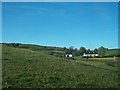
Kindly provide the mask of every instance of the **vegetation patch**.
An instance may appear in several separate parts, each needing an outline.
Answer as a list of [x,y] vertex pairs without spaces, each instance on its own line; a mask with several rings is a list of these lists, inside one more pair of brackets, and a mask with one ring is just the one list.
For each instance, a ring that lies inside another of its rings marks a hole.
[[[91,60],[83,60],[86,59],[81,57],[76,57],[75,60],[70,59],[66,59],[62,57],[54,55],[55,54],[51,55],[49,53],[45,53],[50,51],[47,46],[46,48],[45,46],[46,51],[41,50],[35,51],[29,48],[24,48],[20,47],[18,48],[10,46],[3,45],[3,50],[2,54],[3,60],[2,64],[3,66],[3,80],[2,85],[3,83],[3,88],[16,88],[14,87],[23,88],[117,88],[118,86],[118,67],[117,65],[118,61],[108,60],[93,60],[95,58],[90,58]],[[54,49],[54,53],[63,53],[63,48],[60,52],[60,48],[52,48],[51,50],[53,50]],[[34,48],[35,47],[31,45],[30,47]],[[36,48],[38,47],[36,46],[35,46]],[[99,59],[101,58],[96,58]]]

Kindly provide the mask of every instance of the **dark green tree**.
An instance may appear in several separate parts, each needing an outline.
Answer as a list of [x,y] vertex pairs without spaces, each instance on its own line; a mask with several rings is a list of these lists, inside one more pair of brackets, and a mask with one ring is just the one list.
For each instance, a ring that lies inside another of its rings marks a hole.
[[79,56],[80,54],[78,49],[76,48],[75,48],[72,53],[74,57],[75,56]]
[[102,46],[98,48],[98,53],[100,57],[106,56],[105,55],[105,54],[107,50],[108,49]]
[[74,47],[72,46],[70,46],[69,49],[69,53],[72,53],[74,51]]
[[88,53],[92,51],[89,49],[86,50],[87,54]]
[[67,48],[63,51],[65,51],[65,53],[69,53],[69,49]]
[[68,48],[64,47],[63,50],[66,50]]
[[80,55],[79,51],[75,51],[71,54],[73,54],[73,56],[79,56]]
[[98,53],[98,49],[96,47],[93,51],[94,53]]
[[80,47],[79,51],[80,53],[80,55],[82,55],[86,52],[86,48],[84,47]]

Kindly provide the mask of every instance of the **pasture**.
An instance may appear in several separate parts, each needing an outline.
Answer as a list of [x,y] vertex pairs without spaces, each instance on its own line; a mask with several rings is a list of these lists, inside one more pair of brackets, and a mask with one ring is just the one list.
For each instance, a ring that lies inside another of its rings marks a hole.
[[[82,58],[74,60],[70,60],[72,59],[67,60],[62,57],[58,57],[55,55],[53,55],[49,54],[49,50],[40,50],[35,49],[33,50],[29,48],[19,48],[9,47],[5,45],[3,45],[2,52],[2,60],[3,68],[2,66],[3,76],[3,88],[118,88],[118,60],[114,61],[110,58],[104,59],[103,57],[102,59],[98,58],[89,58],[89,60],[82,59]],[[65,52],[60,51],[63,53]]]

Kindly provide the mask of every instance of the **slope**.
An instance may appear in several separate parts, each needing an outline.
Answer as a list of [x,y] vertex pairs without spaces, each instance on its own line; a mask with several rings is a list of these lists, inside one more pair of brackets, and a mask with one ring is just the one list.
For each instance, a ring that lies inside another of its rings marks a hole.
[[[3,63],[3,88],[9,88],[7,87],[16,88],[28,88],[26,87],[33,88],[63,88],[61,87],[68,88],[101,88],[99,87],[117,88],[118,86],[118,78],[117,73],[118,75],[117,68],[115,71],[114,69],[112,70],[102,68],[98,68],[94,66],[88,65],[89,63],[86,64],[82,62],[80,63],[68,60],[64,60],[64,58],[56,57],[55,56],[44,53],[41,51],[33,51],[29,49],[18,48],[10,47],[3,45],[3,59],[2,57]],[[104,66],[107,67],[107,65]]]

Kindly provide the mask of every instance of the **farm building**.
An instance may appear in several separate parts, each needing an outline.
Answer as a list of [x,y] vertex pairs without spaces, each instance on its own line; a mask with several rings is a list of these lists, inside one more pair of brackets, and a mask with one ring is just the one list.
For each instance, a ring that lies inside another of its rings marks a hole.
[[73,57],[72,53],[66,53],[65,57]]
[[98,53],[88,52],[90,53],[84,53],[83,56],[86,57],[97,57],[98,55]]

